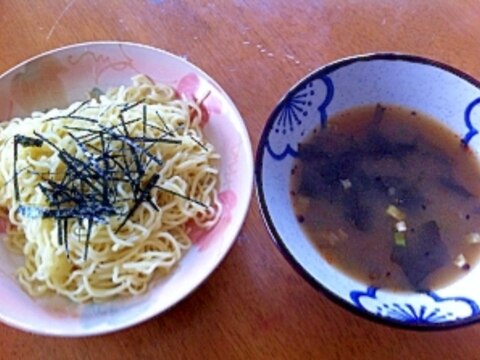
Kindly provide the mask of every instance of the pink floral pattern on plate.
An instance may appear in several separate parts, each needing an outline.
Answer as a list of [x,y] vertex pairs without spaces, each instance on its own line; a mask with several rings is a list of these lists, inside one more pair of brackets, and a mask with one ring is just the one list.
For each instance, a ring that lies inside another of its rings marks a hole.
[[36,62],[28,63],[25,65],[23,70],[15,74],[11,81],[11,99],[26,112],[29,113],[35,110],[40,110],[50,107],[54,104],[60,104],[65,105],[67,102],[65,88],[61,78],[62,74],[66,72],[67,68],[58,60],[50,55],[37,60]]
[[211,114],[220,114],[222,110],[220,101],[212,95],[211,91],[206,92],[203,94],[200,93],[200,79],[198,75],[194,73],[191,73],[181,78],[176,88],[179,93],[180,94],[192,100],[198,101],[203,111],[202,116],[201,127],[205,126],[208,121]]
[[134,66],[134,61],[124,50],[123,46],[119,45],[120,54],[122,55],[115,57],[101,53],[97,53],[93,51],[86,51],[78,56],[71,55],[67,57],[67,61],[72,67],[81,66],[90,67],[94,75],[94,85],[100,85],[100,77],[108,70],[112,70],[120,72],[124,71],[128,69],[136,73],[142,73]]
[[222,205],[222,212],[219,219],[217,223],[213,228],[208,230],[193,226],[189,229],[188,233],[191,238],[193,243],[201,250],[202,250],[209,246],[210,242],[214,240],[217,235],[223,232],[228,224],[232,218],[232,212],[235,207],[237,200],[235,193],[232,191],[228,190],[222,192],[218,194],[219,201]]

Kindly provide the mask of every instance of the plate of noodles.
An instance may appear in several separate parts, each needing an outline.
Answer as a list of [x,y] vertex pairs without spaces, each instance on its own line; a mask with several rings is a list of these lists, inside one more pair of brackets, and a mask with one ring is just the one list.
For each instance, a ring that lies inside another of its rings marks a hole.
[[0,321],[26,331],[55,336],[83,336],[107,333],[134,325],[161,313],[181,300],[202,283],[220,263],[233,244],[244,221],[251,197],[253,174],[251,143],[243,121],[233,102],[217,83],[205,73],[185,60],[161,50],[139,44],[112,42],[93,42],[73,45],[44,53],[13,68],[0,76],[0,265]]

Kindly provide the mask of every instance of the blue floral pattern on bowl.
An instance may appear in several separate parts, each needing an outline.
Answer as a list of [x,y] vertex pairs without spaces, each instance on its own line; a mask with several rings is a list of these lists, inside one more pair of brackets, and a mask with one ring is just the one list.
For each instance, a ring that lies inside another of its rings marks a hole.
[[478,134],[478,130],[476,126],[474,126],[474,120],[477,120],[479,127],[480,125],[480,98],[477,98],[470,103],[466,108],[464,117],[465,123],[468,129],[468,131],[462,139],[462,142],[467,146],[473,138]]
[[391,295],[386,295],[382,291],[375,287],[368,287],[366,291],[352,291],[349,296],[353,302],[358,308],[368,312],[374,313],[379,316],[408,324],[433,324],[446,322],[450,322],[462,319],[466,319],[478,315],[480,311],[479,307],[473,300],[461,297],[443,298],[432,291],[417,294],[416,300],[414,304],[407,302],[391,302]]
[[426,292],[396,293],[358,282],[329,264],[315,249],[305,236],[292,209],[289,193],[289,181],[292,164],[297,155],[298,145],[314,128],[324,127],[328,121],[328,116],[358,106],[377,103],[395,104],[426,113],[443,123],[458,135],[464,145],[468,146],[476,152],[480,152],[480,139],[477,135],[480,129],[480,83],[469,76],[447,65],[415,56],[395,54],[374,54],[341,60],[313,72],[291,89],[280,102],[270,116],[260,139],[256,162],[256,173],[258,196],[263,215],[275,242],[286,258],[310,283],[347,308],[387,324],[418,328],[442,328],[466,324],[480,319],[480,267],[474,267],[466,277],[448,287]]
[[318,117],[318,124],[325,126],[327,119],[327,114],[326,109],[333,97],[334,88],[331,79],[327,76],[314,77],[307,83],[303,85],[296,91],[287,95],[278,113],[268,140],[265,145],[270,155],[277,160],[281,160],[290,155],[296,158],[297,154],[297,143],[290,141],[293,139],[304,136],[308,131],[310,124],[306,120],[311,116]]

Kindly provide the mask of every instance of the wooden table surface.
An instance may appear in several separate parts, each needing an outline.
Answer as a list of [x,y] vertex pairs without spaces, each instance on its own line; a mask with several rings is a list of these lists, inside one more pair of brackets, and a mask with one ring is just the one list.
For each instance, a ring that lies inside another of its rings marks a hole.
[[[219,82],[235,101],[245,120],[255,151],[264,124],[271,110],[283,93],[300,78],[317,67],[336,59],[353,54],[378,51],[397,51],[423,55],[447,62],[480,79],[480,2],[475,0],[444,1],[410,0],[312,0],[210,1],[156,0],[134,1],[64,0],[14,1],[2,0],[0,4],[0,73],[38,53],[68,44],[96,40],[124,40],[152,45],[185,57],[203,69]],[[22,332],[0,324],[0,359],[329,359],[480,359],[480,324],[454,330],[429,333],[394,329],[365,320],[334,304],[312,288],[292,269],[273,244],[264,225],[254,197],[245,223],[235,245],[223,263],[197,291],[165,314],[129,329],[104,336],[76,339],[43,337]]]

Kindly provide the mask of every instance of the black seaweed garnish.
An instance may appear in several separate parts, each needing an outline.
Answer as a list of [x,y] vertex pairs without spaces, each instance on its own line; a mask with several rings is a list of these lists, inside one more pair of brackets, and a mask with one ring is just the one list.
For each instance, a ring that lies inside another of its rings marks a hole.
[[190,138],[198,145],[203,149],[206,151],[208,151],[208,148],[198,140],[192,136],[190,134]]
[[159,186],[157,186],[155,187],[163,191],[179,197],[197,204],[205,208],[208,208],[208,206],[201,202],[197,200],[181,194],[166,188]]
[[89,243],[92,229],[93,222],[93,219],[91,218],[90,217],[87,221],[87,232],[85,244],[84,253],[84,262],[87,258],[88,254]]
[[63,244],[63,236],[62,231],[63,229],[62,224],[62,220],[61,218],[57,218],[57,237],[59,245],[62,246]]
[[471,193],[463,186],[459,183],[451,176],[444,176],[439,179],[439,184],[443,186],[444,188],[453,192],[461,197],[465,198],[465,199],[473,197],[472,193]]
[[[20,215],[26,218],[51,218],[57,222],[57,238],[59,245],[65,246],[67,257],[69,257],[69,241],[68,236],[69,222],[76,221],[81,229],[86,220],[86,232],[76,233],[79,238],[84,239],[85,245],[83,257],[86,261],[93,226],[98,223],[106,224],[111,217],[120,217],[121,221],[115,232],[119,232],[143,202],[147,202],[155,211],[159,209],[152,197],[151,191],[155,188],[208,208],[208,206],[199,201],[158,185],[160,178],[159,171],[164,162],[149,151],[156,143],[180,144],[181,140],[177,136],[177,130],[185,127],[170,128],[158,113],[156,113],[162,124],[163,128],[147,122],[147,105],[143,104],[141,117],[126,120],[129,110],[143,103],[143,99],[135,102],[123,104],[118,116],[119,124],[108,126],[101,124],[97,119],[76,114],[91,100],[84,101],[68,114],[49,118],[43,121],[51,121],[67,118],[89,122],[88,126],[83,127],[66,125],[64,129],[81,153],[73,154],[34,130],[32,137],[16,135],[13,142],[14,164],[14,185],[15,199],[20,203],[20,191],[18,181],[18,174],[25,169],[17,170],[19,147],[46,146],[54,151],[65,167],[63,174],[52,172],[42,172],[42,181],[37,185],[48,201],[48,206],[42,207],[19,203],[17,210]],[[142,126],[142,136],[132,136],[128,126],[139,122]],[[131,197],[126,198],[119,193],[118,188],[119,182],[128,188]],[[161,135],[157,137],[147,137],[148,128],[160,131]],[[153,163],[159,167],[152,176],[147,171]],[[202,148],[207,149],[200,141],[191,137]],[[125,202],[130,203],[127,211],[122,210]],[[32,173],[41,174],[33,169]],[[114,153],[113,148],[119,149]]]
[[166,134],[172,134],[173,130],[169,128],[169,127],[161,116],[157,110],[156,113],[156,114],[159,119],[164,127],[164,130]]
[[24,147],[38,147],[42,146],[43,142],[41,139],[31,138],[26,136],[20,135],[14,135],[14,147],[13,152],[14,160],[13,167],[14,165],[13,174],[14,172],[13,179],[14,187],[15,201],[19,201],[20,197],[19,193],[18,178],[17,164],[18,158],[18,145],[22,145]]
[[87,99],[79,104],[75,109],[68,114],[66,115],[61,115],[48,118],[43,121],[46,122],[67,118],[69,118],[78,120],[82,120],[93,123],[97,123],[98,121],[99,120],[89,117],[75,115],[78,111],[91,101],[91,99]]
[[145,201],[146,201],[151,198],[150,197],[150,193],[153,188],[160,177],[159,174],[155,174],[151,176],[146,185],[145,188],[140,191],[140,196],[129,211],[120,225],[116,230],[115,233],[118,233],[140,205]]
[[121,113],[123,113],[131,109],[144,102],[145,99],[141,99],[135,102],[130,104],[128,103],[125,105],[121,111]]

